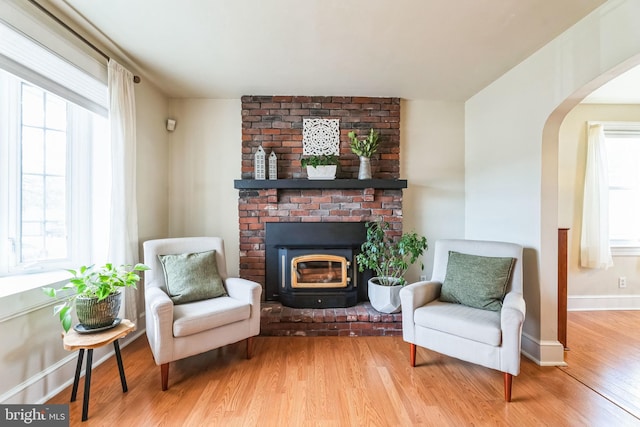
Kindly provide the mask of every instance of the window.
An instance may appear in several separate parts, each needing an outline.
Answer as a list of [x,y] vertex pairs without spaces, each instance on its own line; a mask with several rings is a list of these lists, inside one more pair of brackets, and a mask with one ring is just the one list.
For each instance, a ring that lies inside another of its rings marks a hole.
[[19,191],[16,198],[20,203],[20,217],[16,242],[18,262],[25,264],[35,262],[68,259],[69,251],[66,237],[68,233],[67,208],[67,144],[67,103],[54,95],[22,81],[20,87],[21,111],[20,129],[21,143],[16,151],[20,156]]
[[635,255],[640,254],[640,123],[604,123],[604,128],[606,144],[609,186],[609,232],[610,244],[614,255]]
[[[101,220],[93,207],[91,195],[93,191],[107,191],[108,181],[100,169],[92,167],[93,158],[108,156],[106,136],[108,135],[106,118],[81,107],[55,94],[0,69],[0,159],[0,204],[3,214],[0,221],[0,236],[6,244],[0,245],[0,275],[46,271],[63,268],[72,268],[90,262],[98,247],[105,247],[104,240],[92,232],[93,226]],[[96,169],[100,170],[100,174],[91,174]]]
[[103,58],[78,40],[59,31],[46,14],[28,2],[0,2],[0,149],[0,286],[0,295],[8,286],[15,292],[39,285],[59,274],[25,275],[29,273],[56,271],[102,260],[107,249],[108,215],[103,206],[109,206],[111,171],[108,122],[107,68]]

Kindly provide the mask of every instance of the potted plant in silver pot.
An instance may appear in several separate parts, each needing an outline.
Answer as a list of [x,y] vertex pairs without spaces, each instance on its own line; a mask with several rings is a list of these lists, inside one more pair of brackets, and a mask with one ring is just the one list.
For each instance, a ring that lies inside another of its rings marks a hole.
[[72,275],[68,283],[58,290],[50,287],[43,288],[44,292],[51,297],[55,297],[61,292],[73,290],[72,294],[61,304],[54,307],[54,314],[58,315],[64,330],[68,332],[71,327],[71,312],[75,306],[79,322],[83,329],[87,330],[104,328],[114,325],[121,305],[122,289],[126,287],[135,287],[140,278],[138,272],[150,269],[145,264],[113,266],[110,262],[101,267],[89,266],[83,266],[77,270],[68,270]]
[[379,144],[379,133],[372,128],[367,136],[359,140],[355,131],[351,131],[347,134],[350,140],[350,148],[353,153],[359,156],[360,164],[358,178],[360,180],[372,178],[370,159],[377,151]]
[[[404,275],[410,265],[415,264],[428,248],[427,239],[414,232],[402,234],[399,238],[392,238],[388,233],[390,226],[388,222],[383,221],[367,222],[367,235],[366,240],[361,246],[361,252],[356,255],[356,259],[360,272],[369,269],[374,271],[375,276],[368,281],[368,295],[373,308],[383,313],[394,313],[400,311],[399,291],[406,283]],[[421,261],[421,268],[424,267]]]

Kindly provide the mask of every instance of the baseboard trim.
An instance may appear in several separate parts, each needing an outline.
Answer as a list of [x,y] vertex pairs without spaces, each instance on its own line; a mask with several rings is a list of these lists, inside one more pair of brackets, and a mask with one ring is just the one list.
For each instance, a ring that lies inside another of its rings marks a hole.
[[[72,353],[46,369],[29,378],[25,381],[9,390],[0,396],[0,402],[3,404],[21,404],[34,403],[32,400],[36,390],[42,390],[46,388],[45,383],[57,382],[55,377],[62,373],[71,372],[71,381],[64,385],[53,390],[50,394],[52,396],[60,392],[58,389],[62,389],[72,383],[75,372],[75,363],[77,354]],[[44,403],[47,399],[41,396],[35,403],[38,404]],[[99,363],[96,360],[96,365]]]
[[[72,352],[67,356],[13,388],[0,395],[0,404],[43,404],[58,394],[63,390],[73,384],[74,375],[77,362],[77,352]],[[112,345],[101,348],[106,352],[93,360],[92,367],[94,369],[105,361],[111,358],[115,354]],[[123,348],[146,332],[144,328],[124,338],[120,342],[120,347]],[[85,370],[80,374],[84,376]],[[125,366],[126,369],[126,360],[124,360]]]
[[640,295],[593,295],[591,296],[569,296],[567,300],[567,311],[593,311],[616,310],[640,310]]
[[564,347],[558,340],[540,340],[523,332],[522,337],[521,353],[535,363],[541,366],[568,366],[564,360]]

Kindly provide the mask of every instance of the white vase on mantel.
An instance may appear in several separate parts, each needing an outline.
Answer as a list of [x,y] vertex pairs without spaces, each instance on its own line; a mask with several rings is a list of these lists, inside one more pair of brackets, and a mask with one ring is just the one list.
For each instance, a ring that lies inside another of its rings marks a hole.
[[361,180],[372,179],[371,170],[370,158],[365,156],[360,156],[360,164],[359,168],[358,179]]

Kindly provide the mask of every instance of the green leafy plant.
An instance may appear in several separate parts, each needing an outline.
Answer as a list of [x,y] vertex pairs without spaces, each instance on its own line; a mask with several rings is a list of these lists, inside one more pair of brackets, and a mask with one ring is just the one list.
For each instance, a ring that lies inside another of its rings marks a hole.
[[357,135],[354,130],[347,134],[351,141],[350,143],[351,151],[355,154],[359,156],[366,157],[371,157],[377,150],[379,146],[379,133],[372,128],[369,133],[366,137],[362,139],[358,139]]
[[129,265],[114,266],[113,264],[108,263],[101,267],[89,266],[83,266],[77,270],[68,270],[72,275],[68,283],[59,289],[48,287],[42,289],[49,297],[57,297],[58,293],[74,289],[74,293],[65,300],[63,304],[57,305],[54,309],[54,314],[58,315],[65,332],[68,332],[71,326],[71,314],[75,301],[78,297],[95,298],[99,301],[104,299],[113,294],[117,293],[121,288],[130,287],[136,288],[136,284],[140,279],[138,272],[142,271],[149,270],[149,267],[143,264],[137,264],[133,268]]
[[301,159],[301,163],[302,167],[312,166],[310,167],[333,165],[339,165],[339,160],[338,156],[334,155],[313,155],[308,157]]
[[[389,222],[379,221],[366,223],[367,231],[367,239],[361,246],[361,252],[355,256],[361,273],[367,268],[374,271],[380,285],[388,286],[399,285],[404,286],[406,282],[404,275],[407,269],[419,259],[428,248],[426,237],[418,235],[414,232],[402,234],[399,238],[392,238],[388,232],[390,228]],[[425,266],[420,262],[421,268]]]

